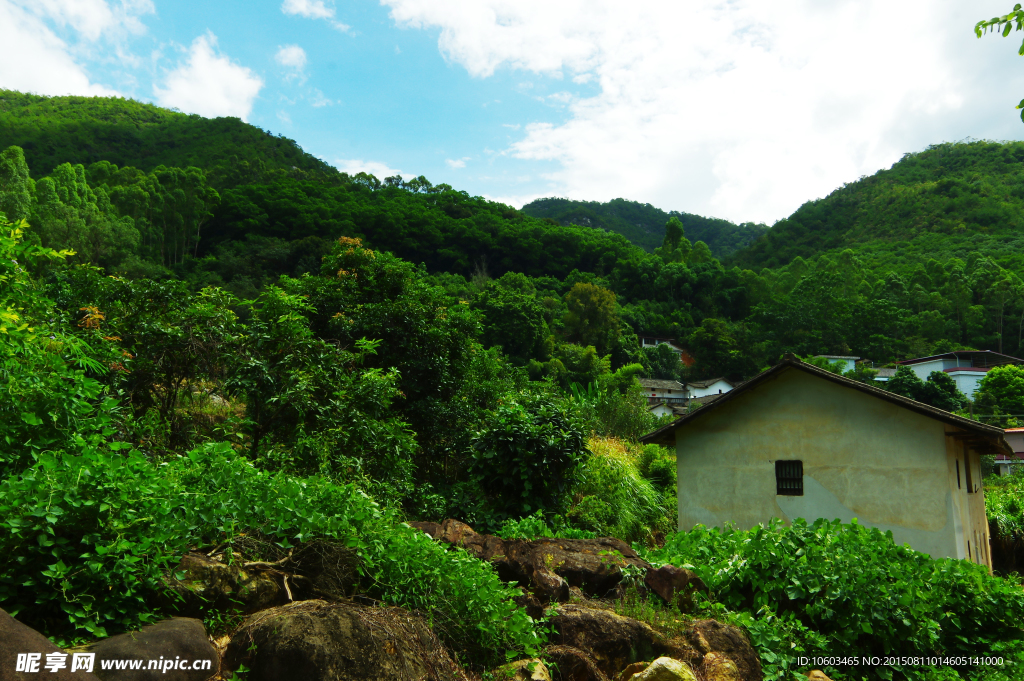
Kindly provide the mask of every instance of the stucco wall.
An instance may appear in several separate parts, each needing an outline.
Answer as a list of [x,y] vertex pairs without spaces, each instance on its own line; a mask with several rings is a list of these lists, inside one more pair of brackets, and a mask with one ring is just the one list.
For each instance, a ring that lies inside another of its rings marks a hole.
[[[679,525],[684,531],[699,523],[717,527],[729,522],[746,529],[776,516],[788,521],[798,517],[850,520],[855,517],[862,524],[892,531],[896,541],[933,555],[958,557],[957,527],[960,514],[950,483],[945,424],[868,395],[791,368],[765,383],[676,430],[679,491]],[[802,460],[804,466],[804,497],[776,496],[775,460]]]

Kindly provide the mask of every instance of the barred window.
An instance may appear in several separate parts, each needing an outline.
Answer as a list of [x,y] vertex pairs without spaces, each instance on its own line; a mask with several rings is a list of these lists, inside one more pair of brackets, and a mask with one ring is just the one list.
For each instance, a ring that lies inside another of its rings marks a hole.
[[784,461],[780,460],[775,462],[776,468],[777,495],[803,496],[803,474],[802,461],[798,460],[790,460]]

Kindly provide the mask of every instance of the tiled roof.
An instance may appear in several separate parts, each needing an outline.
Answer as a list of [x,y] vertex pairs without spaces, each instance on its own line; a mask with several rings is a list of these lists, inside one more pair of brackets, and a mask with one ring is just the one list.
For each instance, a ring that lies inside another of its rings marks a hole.
[[683,385],[677,381],[671,380],[652,379],[640,378],[638,380],[641,386],[650,389],[658,389],[681,390],[683,389]]
[[734,384],[721,376],[717,378],[708,379],[700,381],[688,381],[687,385],[697,388],[707,388],[717,382],[722,381],[732,386]]

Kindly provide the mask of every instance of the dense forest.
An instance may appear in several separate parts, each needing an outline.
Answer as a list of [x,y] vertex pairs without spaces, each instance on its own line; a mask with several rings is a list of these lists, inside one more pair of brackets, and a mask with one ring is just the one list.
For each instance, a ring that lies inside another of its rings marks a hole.
[[[440,547],[404,522],[456,518],[499,536],[621,537],[654,561],[686,563],[700,553],[700,573],[715,595],[699,612],[744,626],[757,646],[768,679],[792,678],[792,650],[831,655],[891,651],[894,642],[954,654],[1018,654],[1024,591],[969,562],[929,560],[863,528],[829,524],[778,526],[712,536],[675,534],[675,454],[636,439],[658,425],[635,378],[749,378],[784,354],[859,354],[877,364],[958,347],[1024,352],[1024,276],[1009,243],[1023,199],[1010,190],[1018,145],[979,142],[930,148],[801,209],[769,230],[618,201],[600,205],[545,199],[520,211],[429,180],[339,173],[287,141],[233,119],[208,120],[119,99],[41,97],[0,92],[0,382],[0,434],[7,446],[0,454],[0,552],[19,558],[0,567],[0,602],[20,619],[66,644],[123,630],[175,611],[156,599],[164,575],[186,551],[259,544],[277,558],[308,540],[334,542],[357,558],[360,592],[377,601],[427,612],[462,663],[477,672],[542,649],[548,631],[515,606],[515,594],[486,564]],[[1019,414],[1024,373],[1012,367],[995,372],[980,396],[987,414]],[[970,407],[946,376],[921,383],[903,370],[889,388],[952,411]],[[830,607],[857,628],[853,636],[791,580],[835,578],[846,579]],[[641,348],[642,333],[676,338],[696,361],[688,368],[667,347]],[[816,561],[786,562],[778,546],[812,545],[827,538]],[[1002,680],[1014,672],[966,665],[957,677]],[[681,614],[673,607],[643,615],[665,623]],[[907,669],[907,678],[940,680],[925,669]],[[852,377],[871,382],[874,370],[866,363]],[[835,680],[860,678],[829,668]]]
[[619,198],[605,203],[578,201],[561,198],[543,198],[524,205],[521,212],[534,217],[547,218],[563,225],[575,224],[602,229],[620,234],[647,251],[652,251],[661,245],[665,234],[665,225],[673,216],[681,222],[690,241],[704,241],[715,257],[724,258],[749,245],[766,232],[768,227],[762,224],[746,223],[738,225],[723,219],[706,217],[678,211],[666,212],[650,205]]

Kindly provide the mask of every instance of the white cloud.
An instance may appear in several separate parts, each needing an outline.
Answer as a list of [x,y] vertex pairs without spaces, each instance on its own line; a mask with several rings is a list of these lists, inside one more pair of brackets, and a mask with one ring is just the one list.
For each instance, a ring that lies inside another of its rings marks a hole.
[[275,59],[280,65],[300,71],[304,68],[307,62],[307,57],[305,52],[299,45],[287,45],[279,47]]
[[599,94],[567,100],[566,121],[530,124],[509,151],[521,159],[558,162],[561,169],[548,176],[563,196],[605,200],[621,195],[665,207],[746,220],[773,220],[863,174],[869,174],[930,143],[966,137],[1021,137],[1023,130],[1012,109],[1024,90],[1024,78],[1011,39],[974,40],[973,24],[1003,7],[986,10],[952,0],[908,0],[900,5],[898,16],[915,18],[911,24],[894,19],[892,4],[884,0],[817,2],[813,0],[736,0],[726,3],[683,3],[671,0],[631,3],[603,0],[384,0],[399,26],[440,30],[439,48],[447,60],[462,65],[473,77],[487,77],[502,67],[599,86]]
[[[138,17],[153,11],[151,0],[123,0],[116,8],[101,0],[0,0],[0,41],[7,56],[0,60],[0,87],[51,95],[117,95],[116,91],[93,82],[78,57],[83,54],[94,57],[109,48],[117,57],[119,62],[132,64],[138,60],[123,47],[123,39],[128,34],[138,34],[146,30]],[[65,36],[59,38],[54,28],[61,29]]]
[[351,30],[351,26],[335,20],[335,11],[333,7],[328,7],[323,0],[284,0],[281,7],[281,11],[287,15],[295,15],[307,18],[327,20],[335,29],[343,32],[347,32]]
[[[390,167],[384,163],[372,161],[364,161],[360,159],[338,159],[333,164],[341,171],[353,175],[363,172],[373,175],[382,180],[387,177],[398,175],[402,175],[401,171]],[[409,174],[404,177],[414,177]]]
[[470,160],[471,157],[464,157],[460,159],[446,159],[445,162],[449,167],[453,169],[458,169],[466,167],[466,161]]
[[274,60],[280,65],[290,70],[285,77],[286,82],[297,78],[301,82],[305,82],[306,79],[304,69],[307,62],[307,57],[305,52],[299,45],[285,45],[279,47]]
[[234,116],[245,120],[251,112],[254,101],[265,83],[250,69],[234,62],[227,56],[216,52],[216,37],[211,33],[195,38],[188,52],[187,59],[166,76],[164,87],[154,86],[154,93],[158,104],[209,117],[222,116]]
[[290,116],[287,112],[283,110],[279,110],[276,114],[277,118],[283,123],[290,126],[292,124],[292,120]]
[[316,108],[332,105],[335,103],[326,97],[319,89],[314,88],[312,91],[312,96],[309,101],[312,106]]

